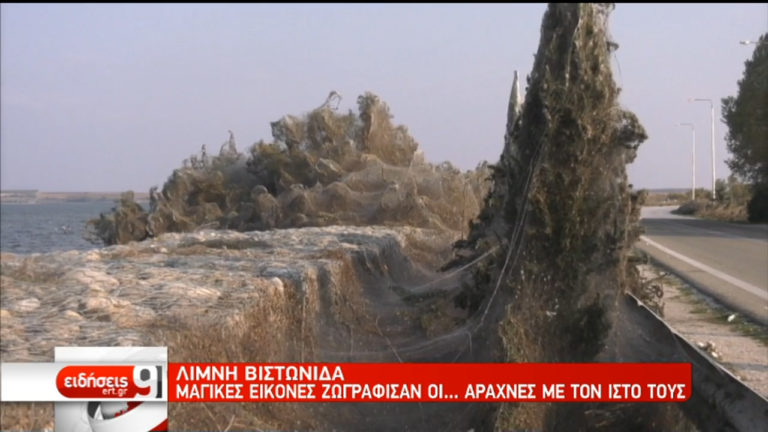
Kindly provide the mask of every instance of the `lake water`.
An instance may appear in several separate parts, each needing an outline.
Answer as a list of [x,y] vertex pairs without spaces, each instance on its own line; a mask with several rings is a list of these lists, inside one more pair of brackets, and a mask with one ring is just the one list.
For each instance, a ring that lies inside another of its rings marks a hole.
[[108,211],[115,205],[113,201],[90,201],[88,202],[62,202],[38,204],[0,204],[0,251],[15,253],[38,253],[72,249],[83,250],[91,249],[99,246],[90,243],[83,238],[86,221],[99,216],[99,213]]

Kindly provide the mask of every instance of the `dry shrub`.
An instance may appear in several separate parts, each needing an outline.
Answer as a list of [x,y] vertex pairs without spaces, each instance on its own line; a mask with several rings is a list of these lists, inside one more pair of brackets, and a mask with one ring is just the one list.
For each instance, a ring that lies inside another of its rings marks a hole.
[[403,125],[393,125],[388,106],[372,93],[366,93],[358,98],[359,113],[338,114],[325,105],[300,117],[289,115],[271,123],[273,141],[255,143],[246,154],[238,152],[232,134],[217,156],[208,155],[204,146],[199,155],[193,155],[169,177],[160,192],[150,189],[150,209],[146,211],[133,201],[132,193],[126,193],[112,212],[88,221],[88,239],[114,245],[154,237],[166,232],[188,232],[203,228],[228,229],[243,231],[309,226],[348,225],[406,225],[463,232],[479,210],[480,197],[486,193],[488,170],[485,164],[475,170],[462,173],[447,162],[436,166],[424,161],[416,142]]
[[733,222],[746,222],[748,219],[747,203],[737,204],[714,202],[703,199],[702,200],[688,201],[682,204],[676,209],[671,212],[675,214],[699,217],[706,219]]

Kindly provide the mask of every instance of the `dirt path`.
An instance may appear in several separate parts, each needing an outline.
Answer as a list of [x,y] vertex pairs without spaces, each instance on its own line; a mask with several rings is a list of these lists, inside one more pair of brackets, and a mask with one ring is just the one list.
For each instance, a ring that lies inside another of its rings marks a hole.
[[716,361],[730,371],[751,388],[763,396],[768,398],[768,329],[752,323],[728,310],[701,294],[692,287],[676,277],[650,265],[640,266],[641,277],[645,280],[657,279],[664,291],[664,319],[673,328],[679,332],[691,342],[710,354]]

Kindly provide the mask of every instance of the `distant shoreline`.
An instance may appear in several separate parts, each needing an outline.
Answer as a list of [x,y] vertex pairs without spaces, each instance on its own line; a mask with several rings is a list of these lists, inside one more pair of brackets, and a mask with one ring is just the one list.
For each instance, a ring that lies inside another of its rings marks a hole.
[[[0,193],[0,204],[35,204],[65,202],[114,201],[119,199],[122,192],[46,192],[34,190],[2,190]],[[149,194],[144,192],[134,192],[134,199],[137,201],[149,201]]]
[[[0,190],[0,204],[35,204],[67,202],[115,201],[120,199],[120,195],[124,192],[49,192],[33,190]],[[661,188],[657,189],[646,189],[650,194],[684,193],[691,189],[682,188]],[[149,202],[149,194],[145,192],[134,192],[134,199],[138,202]]]

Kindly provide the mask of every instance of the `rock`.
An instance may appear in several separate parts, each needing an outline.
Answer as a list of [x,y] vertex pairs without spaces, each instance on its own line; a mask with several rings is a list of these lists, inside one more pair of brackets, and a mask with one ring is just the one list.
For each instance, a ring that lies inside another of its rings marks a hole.
[[71,310],[67,310],[61,315],[65,318],[74,321],[81,321],[85,319],[80,314],[75,311]]
[[84,300],[81,306],[83,312],[88,313],[111,313],[113,308],[113,304],[108,298],[104,297],[89,297]]
[[713,341],[707,341],[703,342],[699,341],[696,344],[699,348],[706,352],[716,360],[721,360],[722,356],[718,349]]
[[117,338],[116,345],[119,346],[138,346],[142,344],[142,336],[135,333],[131,333],[126,335],[122,335]]
[[282,281],[278,278],[277,277],[273,277],[268,281],[272,284],[272,288],[276,291],[281,294],[284,292],[284,285]]
[[60,340],[71,340],[76,338],[81,332],[80,323],[75,323],[71,322],[69,323],[61,324],[56,326],[51,335],[51,337]]
[[166,289],[168,294],[180,297],[185,297],[189,299],[207,299],[209,300],[217,298],[221,293],[217,290],[212,288],[188,286],[188,285],[177,283],[167,287]]
[[150,323],[158,316],[151,308],[131,305],[127,305],[126,310],[111,314],[112,320],[119,326],[125,328],[136,328]]
[[95,270],[88,268],[83,268],[79,269],[73,270],[63,276],[62,281],[70,281],[85,286],[95,292],[108,292],[115,288],[120,284],[118,280],[102,271]]
[[84,258],[83,256],[84,261],[91,261],[89,262],[97,261],[101,260],[101,255],[96,249],[85,254]]
[[27,298],[18,302],[13,306],[13,310],[20,313],[25,313],[34,311],[40,307],[40,301],[36,298]]

